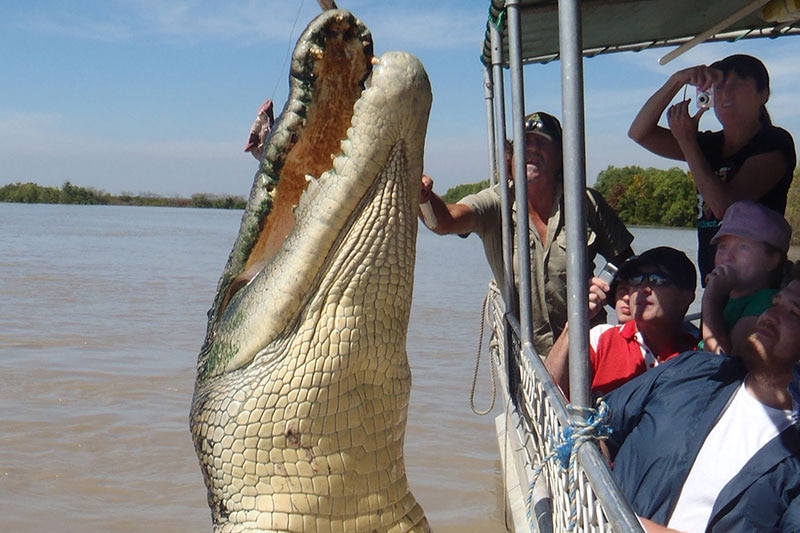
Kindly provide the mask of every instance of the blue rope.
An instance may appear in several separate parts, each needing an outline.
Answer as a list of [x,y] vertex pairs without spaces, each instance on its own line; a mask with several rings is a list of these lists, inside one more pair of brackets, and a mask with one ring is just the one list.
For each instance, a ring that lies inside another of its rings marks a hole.
[[539,476],[548,462],[555,460],[562,469],[568,469],[569,475],[569,491],[570,513],[568,531],[572,531],[577,525],[577,504],[576,500],[577,486],[573,467],[579,448],[586,442],[594,440],[606,440],[611,433],[611,429],[608,425],[608,419],[610,415],[609,408],[602,398],[597,399],[597,409],[569,405],[568,408],[582,415],[582,420],[572,422],[562,431],[557,440],[549,436],[551,450],[534,469],[533,477],[528,489],[526,504],[526,514],[532,530],[537,530],[533,522],[532,511],[532,500],[534,486]]

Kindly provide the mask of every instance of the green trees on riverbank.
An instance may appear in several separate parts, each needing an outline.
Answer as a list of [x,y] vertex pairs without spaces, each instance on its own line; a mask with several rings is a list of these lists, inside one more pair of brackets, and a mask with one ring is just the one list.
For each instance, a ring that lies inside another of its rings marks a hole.
[[618,213],[625,223],[631,225],[651,225],[677,227],[690,227],[695,224],[697,210],[697,193],[690,175],[676,167],[666,170],[651,168],[644,169],[637,166],[630,166],[619,168],[611,166],[599,173],[595,187]]
[[[594,187],[605,197],[608,202],[619,214],[621,219],[628,225],[645,225],[679,227],[693,227],[697,216],[697,194],[691,175],[677,167],[669,169],[645,168],[634,166],[618,167],[610,166],[605,170],[599,173]],[[794,229],[793,235],[793,244],[800,244],[800,168],[795,170],[795,177],[789,192],[785,216]],[[441,198],[447,203],[456,202],[468,194],[476,192],[488,186],[488,180],[475,183],[462,185],[449,189]]]
[[[689,227],[693,225],[696,215],[696,192],[690,176],[685,172],[677,168],[666,170],[651,168],[644,169],[637,166],[630,166],[619,168],[610,166],[599,174],[595,187],[619,214],[623,221],[631,225],[656,225],[678,227]],[[468,195],[489,187],[488,179],[477,183],[459,185],[448,190],[441,198],[446,203],[453,203]]]
[[[691,175],[676,167],[668,170],[630,166],[619,168],[611,166],[599,174],[595,187],[617,211],[624,222],[630,225],[659,225],[677,227],[693,227],[695,222],[697,213],[697,195]],[[792,244],[800,244],[800,166],[794,171],[794,178],[788,194],[785,216],[793,229]]]
[[[676,166],[667,170],[634,166],[618,167],[610,166],[600,173],[594,186],[617,212],[625,223],[631,225],[648,225],[678,227],[693,227],[696,218],[697,196],[691,176]],[[116,196],[93,188],[78,187],[67,181],[61,188],[41,186],[33,183],[15,183],[0,187],[0,202],[99,205],[164,206],[233,209],[243,209],[246,203],[244,197],[211,195],[199,193],[187,198],[157,196],[153,194],[134,194],[124,193]],[[789,192],[785,216],[794,229],[793,243],[800,244],[800,169],[795,169],[795,177]],[[453,203],[468,195],[486,188],[489,184],[488,179],[480,182],[459,185],[448,190],[442,197],[445,202]]]
[[93,205],[163,206],[174,207],[186,207],[232,209],[243,209],[246,203],[244,198],[232,196],[222,196],[206,194],[194,194],[190,198],[172,197],[163,197],[152,194],[136,194],[124,193],[120,195],[112,195],[104,191],[76,186],[68,181],[60,188],[43,186],[32,183],[20,183],[10,184],[0,187],[0,202]]

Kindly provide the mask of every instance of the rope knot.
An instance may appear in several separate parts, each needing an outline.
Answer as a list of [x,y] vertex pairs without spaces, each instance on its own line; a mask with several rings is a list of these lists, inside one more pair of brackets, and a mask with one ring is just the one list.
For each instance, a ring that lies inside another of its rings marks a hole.
[[534,470],[532,480],[529,487],[527,502],[527,512],[529,523],[531,519],[532,497],[535,483],[548,461],[555,460],[561,468],[570,472],[569,479],[569,500],[571,509],[569,531],[576,526],[577,507],[576,494],[577,489],[573,466],[579,447],[586,442],[593,440],[606,440],[613,430],[608,426],[610,410],[601,396],[596,402],[597,408],[584,407],[571,405],[567,406],[568,411],[580,416],[570,419],[569,425],[564,428],[557,437],[550,436],[551,451],[544,457]]

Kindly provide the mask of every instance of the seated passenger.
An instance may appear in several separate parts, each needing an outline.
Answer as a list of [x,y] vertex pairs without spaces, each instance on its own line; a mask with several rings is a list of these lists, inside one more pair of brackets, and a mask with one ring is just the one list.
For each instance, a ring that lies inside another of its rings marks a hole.
[[613,295],[614,307],[618,325],[619,324],[623,324],[633,319],[633,317],[630,306],[630,287],[627,280],[616,280],[611,285],[610,289],[610,294]]
[[[593,393],[603,394],[686,350],[691,350],[699,339],[683,330],[683,319],[694,298],[697,281],[695,267],[684,253],[669,247],[656,247],[626,261],[618,271],[618,285],[627,283],[630,289],[630,303],[633,319],[623,324],[607,328],[598,335],[590,335],[590,369],[592,373],[591,388]],[[566,396],[569,397],[568,350],[564,349],[557,351],[553,349],[544,364]]]
[[[630,306],[630,287],[627,280],[622,280],[616,279],[610,285],[607,294],[613,296],[613,303],[616,319],[616,323],[599,324],[591,328],[589,332],[590,344],[594,346],[602,333],[616,325],[621,325],[626,323],[633,319],[632,312]],[[597,278],[593,278],[592,283],[597,286]],[[590,294],[590,310],[591,308],[591,292]]]
[[789,390],[793,369],[800,360],[800,280],[794,280],[775,296],[772,306],[759,317],[756,331],[735,357],[722,357],[706,352],[685,353],[609,393],[605,398],[611,413],[608,447],[613,461],[613,474],[621,490],[648,531],[730,532],[800,532],[800,429]]
[[715,267],[707,277],[702,303],[702,314],[703,350],[719,353],[737,353],[737,345],[744,342],[754,332],[758,316],[771,305],[772,297],[776,294],[782,278],[791,235],[791,227],[780,214],[752,201],[740,201],[731,205],[726,212],[719,231],[710,243],[716,246]]

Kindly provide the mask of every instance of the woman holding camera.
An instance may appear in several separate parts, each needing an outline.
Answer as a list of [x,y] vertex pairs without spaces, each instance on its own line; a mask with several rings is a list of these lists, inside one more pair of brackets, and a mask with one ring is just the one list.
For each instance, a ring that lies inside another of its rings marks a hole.
[[[740,200],[753,200],[783,214],[796,162],[795,145],[790,133],[772,124],[766,105],[769,95],[769,74],[761,61],[752,56],[737,54],[718,61],[709,66],[699,65],[676,72],[642,107],[629,129],[629,137],[655,154],[673,159],[686,161],[699,193],[698,234],[698,263],[703,284],[706,276],[714,267],[714,247],[710,244],[729,205]],[[669,106],[676,94],[687,85],[696,87],[700,108],[693,115],[689,108],[690,98]],[[698,124],[701,116],[712,107],[723,129],[716,132],[698,132]],[[666,109],[669,128],[660,127],[657,122]]]

